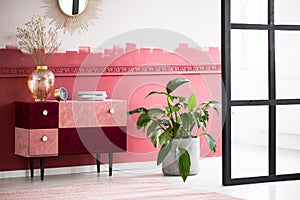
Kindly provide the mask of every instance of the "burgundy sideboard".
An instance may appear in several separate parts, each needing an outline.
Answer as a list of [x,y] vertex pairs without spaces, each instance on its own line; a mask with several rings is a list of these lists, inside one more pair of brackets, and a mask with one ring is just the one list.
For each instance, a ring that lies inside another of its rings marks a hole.
[[96,154],[97,173],[100,173],[100,153],[108,153],[109,157],[109,176],[112,176],[112,171],[113,153],[126,151],[127,145],[126,141],[127,137],[126,131],[127,127],[127,102],[123,100],[106,100],[104,101],[65,101],[61,102],[53,101],[35,102],[31,101],[25,102],[16,102],[15,143],[15,154],[30,158],[30,163],[31,177],[34,177],[34,158],[39,156],[40,160],[41,180],[44,180],[44,161],[45,157],[64,155],[87,154],[87,153]]

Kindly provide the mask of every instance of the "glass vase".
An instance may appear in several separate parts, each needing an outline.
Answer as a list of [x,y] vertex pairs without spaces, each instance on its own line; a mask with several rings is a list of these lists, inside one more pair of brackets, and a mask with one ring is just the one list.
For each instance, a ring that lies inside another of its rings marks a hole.
[[50,92],[53,90],[55,79],[55,77],[52,71],[48,70],[47,66],[37,66],[35,71],[32,72],[29,76],[27,81],[27,85],[30,92],[35,101],[44,101],[50,96]]

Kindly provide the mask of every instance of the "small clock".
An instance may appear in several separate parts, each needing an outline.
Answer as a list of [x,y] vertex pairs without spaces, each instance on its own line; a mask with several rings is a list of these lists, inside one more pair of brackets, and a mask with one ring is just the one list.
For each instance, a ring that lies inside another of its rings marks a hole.
[[54,94],[55,99],[58,101],[66,101],[68,97],[68,93],[66,89],[64,87],[60,87],[62,88],[55,89]]

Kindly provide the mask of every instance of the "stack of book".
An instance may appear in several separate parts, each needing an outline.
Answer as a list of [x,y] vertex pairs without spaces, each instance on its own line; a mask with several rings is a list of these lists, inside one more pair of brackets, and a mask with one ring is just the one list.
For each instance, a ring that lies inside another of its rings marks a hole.
[[82,91],[78,92],[78,100],[81,101],[103,101],[105,100],[107,96],[106,91]]

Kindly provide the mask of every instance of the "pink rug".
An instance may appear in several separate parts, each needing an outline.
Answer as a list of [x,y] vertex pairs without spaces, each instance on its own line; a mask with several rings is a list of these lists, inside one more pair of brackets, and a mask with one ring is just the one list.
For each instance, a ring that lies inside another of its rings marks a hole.
[[135,181],[137,182],[129,181],[110,181],[112,182],[107,182],[92,184],[86,184],[82,185],[53,188],[41,189],[20,190],[5,192],[0,192],[0,200],[20,200],[55,199],[59,200],[88,199],[115,200],[142,200],[155,199],[185,200],[183,199],[192,200],[228,200],[239,199],[234,197],[217,193],[191,189],[183,185],[177,185],[169,183],[154,181]]

